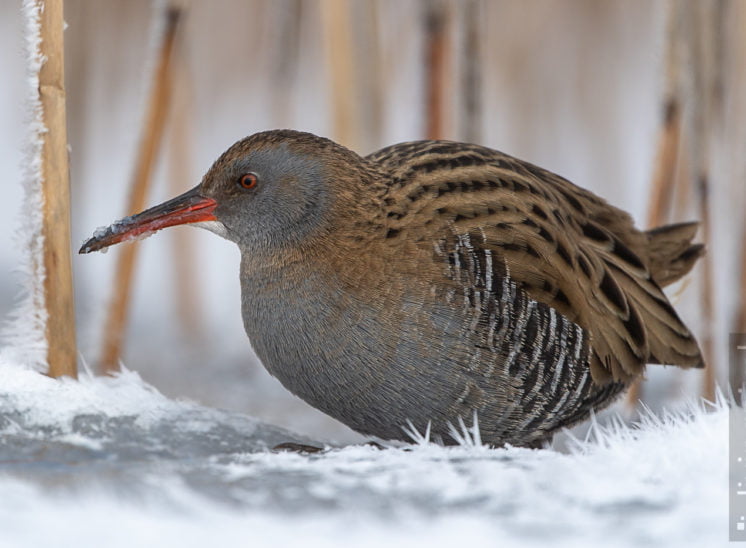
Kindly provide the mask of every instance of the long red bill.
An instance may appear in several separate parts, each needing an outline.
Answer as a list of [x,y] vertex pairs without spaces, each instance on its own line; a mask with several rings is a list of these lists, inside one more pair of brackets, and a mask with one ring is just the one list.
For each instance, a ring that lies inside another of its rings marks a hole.
[[121,242],[147,236],[161,229],[176,225],[216,220],[214,213],[217,204],[215,200],[199,195],[195,188],[179,196],[137,214],[118,221],[107,227],[96,230],[92,238],[85,242],[80,249],[78,253],[87,253],[100,250]]

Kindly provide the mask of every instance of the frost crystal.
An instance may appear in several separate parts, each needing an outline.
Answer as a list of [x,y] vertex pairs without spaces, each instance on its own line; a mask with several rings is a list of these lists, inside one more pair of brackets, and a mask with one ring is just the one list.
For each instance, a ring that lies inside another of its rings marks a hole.
[[42,190],[42,158],[43,136],[46,131],[43,119],[43,111],[38,92],[39,82],[39,71],[44,61],[41,51],[40,19],[42,3],[37,0],[24,0],[22,6],[24,15],[27,59],[27,133],[22,169],[23,201],[14,238],[21,251],[18,268],[21,278],[21,300],[10,315],[9,322],[3,326],[2,337],[7,346],[3,352],[38,369],[45,369],[47,346],[45,335],[46,321],[46,311],[44,299],[44,273],[42,218],[43,195]]

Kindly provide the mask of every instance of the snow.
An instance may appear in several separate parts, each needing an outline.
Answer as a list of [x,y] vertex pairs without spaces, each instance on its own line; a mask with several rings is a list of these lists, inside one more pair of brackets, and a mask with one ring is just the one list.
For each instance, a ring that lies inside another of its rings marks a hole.
[[459,447],[446,448],[424,442],[381,450],[371,446],[328,447],[322,454],[275,453],[269,449],[282,441],[314,442],[246,416],[168,399],[128,370],[115,377],[93,377],[84,373],[79,382],[67,379],[57,381],[14,363],[0,360],[0,546],[35,546],[68,543],[84,546],[164,545],[202,546],[208,543],[259,546],[297,544],[300,538],[305,546],[374,545],[396,542],[415,546],[468,545],[543,546],[549,541],[558,546],[724,546],[727,538],[727,442],[728,406],[722,403],[708,408],[693,404],[684,412],[657,417],[648,414],[637,427],[594,425],[589,440],[575,440],[567,452],[515,448],[489,449],[474,442],[474,433],[464,432],[471,442]]
[[[156,233],[159,229],[138,232],[133,230],[132,215],[114,222],[110,225],[97,227],[90,238],[83,242],[81,249],[82,253],[88,253],[94,250],[93,246],[87,244],[95,240],[99,240],[105,237],[117,235],[131,231],[116,242],[123,243],[143,240]],[[104,254],[108,252],[109,246],[98,249],[94,249]]]

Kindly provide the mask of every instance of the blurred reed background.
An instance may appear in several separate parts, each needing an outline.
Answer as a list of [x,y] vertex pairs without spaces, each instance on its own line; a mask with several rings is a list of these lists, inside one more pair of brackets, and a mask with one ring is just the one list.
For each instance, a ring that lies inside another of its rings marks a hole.
[[[194,186],[213,160],[235,140],[264,129],[290,127],[327,136],[363,154],[401,140],[440,138],[479,142],[548,168],[631,212],[641,227],[694,219],[704,221],[699,238],[708,243],[709,255],[674,293],[677,310],[698,335],[712,366],[706,373],[650,366],[647,380],[632,396],[655,408],[676,406],[687,394],[712,397],[714,385],[727,386],[727,334],[746,331],[746,4],[743,0],[573,0],[533,2],[518,0],[230,0],[179,2],[65,0],[66,72],[73,209],[73,244],[80,242],[96,228],[124,215],[139,202],[154,203]],[[311,435],[352,442],[357,436],[286,393],[257,363],[241,328],[237,253],[233,245],[191,228],[177,228],[139,245],[140,257],[132,261],[132,291],[122,291],[127,263],[119,254],[74,257],[79,348],[91,368],[116,368],[119,358],[166,394],[195,399],[210,405],[242,411]],[[8,84],[0,99],[12,122],[0,133],[3,165],[19,161],[23,120],[16,114],[22,99],[21,21],[17,6],[5,3],[0,8],[0,48]],[[2,260],[11,270],[15,253],[3,243]],[[176,9],[181,13],[169,36],[167,11]],[[9,306],[12,284],[2,282],[3,306]],[[121,346],[115,341],[117,323],[122,326]],[[1,226],[10,234],[12,215]]]

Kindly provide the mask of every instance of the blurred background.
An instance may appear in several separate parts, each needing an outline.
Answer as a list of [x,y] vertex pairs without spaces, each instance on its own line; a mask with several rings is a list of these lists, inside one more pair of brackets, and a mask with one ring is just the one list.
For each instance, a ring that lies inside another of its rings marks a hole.
[[[677,406],[688,395],[712,396],[713,385],[728,386],[728,334],[745,330],[746,83],[746,2],[742,0],[551,0],[528,2],[517,0],[225,0],[182,2],[65,0],[65,61],[75,250],[97,228],[127,214],[142,141],[152,133],[148,105],[160,104],[163,133],[153,149],[155,166],[144,194],[148,206],[195,186],[215,158],[233,142],[260,130],[287,127],[327,136],[364,155],[394,142],[437,137],[481,143],[547,168],[596,193],[632,214],[640,227],[697,219],[706,222],[699,236],[710,251],[684,283],[669,292],[683,319],[698,335],[712,366],[707,373],[651,366],[638,396],[654,409]],[[362,438],[293,397],[265,372],[252,353],[241,323],[237,247],[206,232],[180,226],[140,243],[121,355],[122,362],[166,394],[245,413],[317,438],[348,443]],[[18,298],[15,270],[21,252],[12,243],[22,196],[20,181],[27,132],[25,39],[19,5],[4,1],[0,6],[0,149],[5,209],[0,218],[0,311],[4,316]],[[99,372],[121,248],[108,253],[73,257],[79,350],[89,369]],[[168,8],[181,12],[172,35],[166,33]],[[173,48],[163,48],[166,37],[173,36]],[[159,71],[167,51],[168,71]]]

